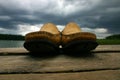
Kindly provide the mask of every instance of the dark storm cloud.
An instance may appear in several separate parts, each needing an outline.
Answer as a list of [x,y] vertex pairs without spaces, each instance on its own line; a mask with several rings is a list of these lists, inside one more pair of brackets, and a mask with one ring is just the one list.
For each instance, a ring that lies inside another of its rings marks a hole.
[[118,0],[111,0],[107,1],[105,0],[100,3],[102,4],[99,4],[91,10],[85,13],[85,15],[83,15],[81,21],[84,20],[84,22],[88,22],[88,26],[92,24],[95,24],[92,26],[99,27],[104,27],[108,29],[109,31],[110,32],[115,33],[119,33],[120,27],[119,28],[120,24],[120,14],[119,16],[120,12],[120,4],[119,6],[120,1]]
[[19,0],[11,0],[7,1],[3,0],[0,0],[0,26],[1,28],[10,29],[19,29],[18,26],[18,25],[23,24],[29,24],[33,25],[38,24],[43,24],[47,22],[52,22],[56,24],[57,25],[64,25],[71,21],[74,21],[78,23],[81,27],[98,28],[104,28],[108,29],[108,32],[111,33],[119,33],[120,27],[120,6],[120,0],[82,0],[35,0],[37,1],[31,0],[32,1],[27,0],[23,1]]

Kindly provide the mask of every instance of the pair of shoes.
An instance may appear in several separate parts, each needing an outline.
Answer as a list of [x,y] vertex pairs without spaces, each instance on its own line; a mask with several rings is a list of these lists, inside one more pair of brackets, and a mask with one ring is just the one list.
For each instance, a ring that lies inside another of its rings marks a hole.
[[[81,30],[79,26],[75,23],[74,22],[70,22],[70,24],[69,22],[61,33],[57,28],[56,25],[52,24],[53,23],[48,23],[43,25],[40,31],[34,32],[32,32],[27,34],[26,33],[24,46],[28,51],[33,52],[49,53],[53,52],[58,53],[61,49],[65,52],[73,52],[86,51],[90,51],[95,49],[98,45],[98,43],[96,41],[96,35],[92,33],[86,32],[81,32]],[[60,44],[62,47],[63,48],[59,48]]]

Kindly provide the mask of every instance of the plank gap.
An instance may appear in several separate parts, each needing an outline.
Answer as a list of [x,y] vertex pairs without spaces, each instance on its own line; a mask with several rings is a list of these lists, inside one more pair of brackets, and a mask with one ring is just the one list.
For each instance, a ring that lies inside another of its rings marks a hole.
[[50,71],[44,72],[3,72],[1,73],[0,71],[0,75],[1,75],[4,74],[2,75],[7,74],[53,74],[66,73],[78,73],[82,72],[80,73],[85,72],[94,72],[98,71],[96,72],[101,71],[108,71],[113,70],[111,71],[115,70],[118,71],[116,70],[120,70],[120,68],[105,68],[103,69],[98,69],[84,70],[76,70],[78,71],[70,70],[62,71],[58,71],[50,72],[52,71],[48,72]]

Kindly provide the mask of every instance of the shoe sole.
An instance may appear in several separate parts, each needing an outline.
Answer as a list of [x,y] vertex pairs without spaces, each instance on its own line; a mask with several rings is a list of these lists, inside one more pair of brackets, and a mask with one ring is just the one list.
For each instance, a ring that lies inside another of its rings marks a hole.
[[80,41],[75,41],[71,42],[64,46],[63,47],[63,52],[68,53],[75,53],[78,52],[76,53],[81,52],[90,52],[90,51],[95,49],[98,45],[98,43],[96,41],[92,40],[78,40]]
[[58,51],[58,46],[51,42],[47,40],[30,40],[32,41],[28,41],[24,43],[24,47],[29,51],[33,53],[35,52],[39,53],[38,52],[43,54],[46,53],[57,53]]

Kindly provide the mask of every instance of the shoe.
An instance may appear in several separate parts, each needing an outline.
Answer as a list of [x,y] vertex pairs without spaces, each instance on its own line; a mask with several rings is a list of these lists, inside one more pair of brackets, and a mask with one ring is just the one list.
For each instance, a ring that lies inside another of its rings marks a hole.
[[80,51],[84,52],[82,51],[87,52],[88,52],[95,49],[97,47],[98,43],[96,41],[96,35],[92,33],[86,32],[82,32],[82,31],[79,26],[75,23],[73,22],[69,22],[71,23],[68,23],[61,33],[62,37],[61,41],[62,47],[64,52],[69,52],[67,53],[71,52],[69,53],[74,52],[82,52]]
[[48,53],[57,52],[59,49],[60,42],[61,40],[60,31],[58,31],[57,27],[55,27],[57,26],[51,23],[47,23],[45,24],[41,27],[40,31],[34,32],[29,33],[25,35],[25,41],[24,46],[28,51],[33,52],[41,52],[43,54],[44,53]]

